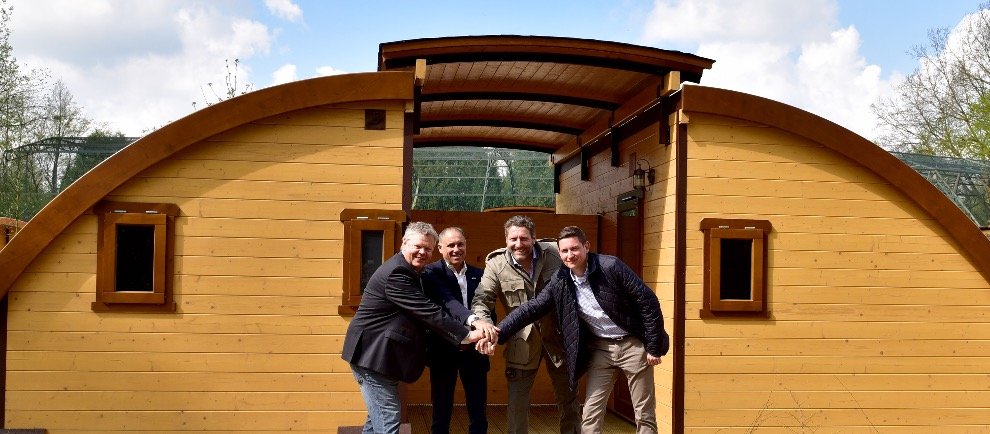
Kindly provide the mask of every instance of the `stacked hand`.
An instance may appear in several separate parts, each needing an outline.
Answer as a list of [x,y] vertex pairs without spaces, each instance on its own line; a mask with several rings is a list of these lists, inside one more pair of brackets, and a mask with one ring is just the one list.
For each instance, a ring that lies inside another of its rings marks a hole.
[[471,325],[475,328],[474,332],[479,332],[484,336],[476,342],[475,348],[479,353],[487,355],[493,355],[495,346],[498,342],[498,335],[499,329],[493,324],[484,320],[476,320]]

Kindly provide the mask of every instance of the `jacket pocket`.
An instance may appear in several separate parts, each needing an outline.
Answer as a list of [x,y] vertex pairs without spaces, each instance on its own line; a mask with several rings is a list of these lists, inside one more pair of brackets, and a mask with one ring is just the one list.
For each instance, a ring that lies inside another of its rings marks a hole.
[[412,338],[404,334],[404,330],[386,330],[382,335],[387,339],[389,339],[401,344],[412,344]]
[[520,285],[504,289],[503,292],[507,306],[511,309],[519,306],[528,300],[528,295],[524,286],[522,286],[520,281]]
[[529,362],[530,354],[529,344],[526,339],[517,334],[512,337],[506,345],[505,349],[503,354],[507,363],[519,365],[525,365]]

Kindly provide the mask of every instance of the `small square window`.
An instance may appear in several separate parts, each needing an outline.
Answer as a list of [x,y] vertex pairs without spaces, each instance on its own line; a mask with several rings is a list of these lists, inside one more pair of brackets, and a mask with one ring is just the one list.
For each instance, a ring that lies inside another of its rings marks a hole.
[[176,308],[171,292],[171,282],[173,231],[174,216],[178,214],[178,208],[170,204],[102,202],[93,208],[98,217],[98,233],[97,248],[98,256],[96,301],[91,304],[94,311],[141,310],[173,312]]
[[365,130],[386,130],[386,111],[381,109],[365,109]]
[[704,250],[704,302],[702,312],[702,317],[725,316],[768,316],[766,269],[767,271],[767,234],[773,229],[769,221],[760,220],[703,219],[700,228],[705,233]]
[[341,213],[340,219],[344,225],[343,291],[341,304],[338,309],[338,313],[343,316],[353,316],[360,303],[362,293],[370,278],[380,265],[399,250],[402,234],[402,224],[407,220],[404,211],[385,210],[345,209]]

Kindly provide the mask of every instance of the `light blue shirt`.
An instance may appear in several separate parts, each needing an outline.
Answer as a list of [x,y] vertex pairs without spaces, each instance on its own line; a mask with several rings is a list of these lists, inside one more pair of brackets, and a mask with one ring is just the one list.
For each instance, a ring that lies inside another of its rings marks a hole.
[[591,332],[596,336],[603,338],[620,338],[628,335],[628,333],[616,324],[604,311],[595,297],[591,287],[586,276],[581,277],[575,276],[572,271],[570,275],[576,286],[577,290],[578,313],[581,319],[588,325]]

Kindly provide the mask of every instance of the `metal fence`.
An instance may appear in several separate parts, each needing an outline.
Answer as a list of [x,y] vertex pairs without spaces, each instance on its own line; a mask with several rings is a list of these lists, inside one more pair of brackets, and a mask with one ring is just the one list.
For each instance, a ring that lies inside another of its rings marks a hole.
[[136,140],[132,137],[55,137],[5,150],[0,155],[0,216],[14,218],[26,221],[31,219],[38,211],[61,191],[85,173],[117,151]]
[[979,226],[990,226],[990,165],[988,161],[894,152],[895,156],[917,171],[939,189],[951,200],[971,219]]
[[547,153],[497,148],[468,147],[415,148],[413,162],[413,209],[473,211],[504,207],[555,207],[555,196],[553,190],[553,170]]

